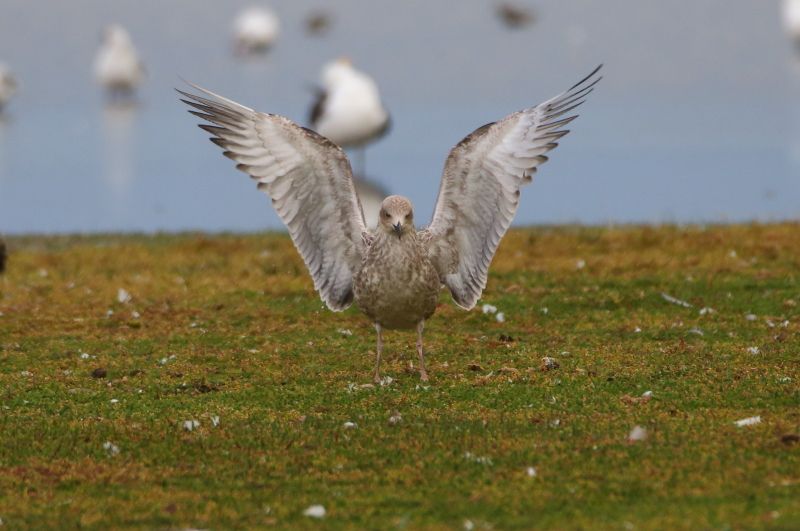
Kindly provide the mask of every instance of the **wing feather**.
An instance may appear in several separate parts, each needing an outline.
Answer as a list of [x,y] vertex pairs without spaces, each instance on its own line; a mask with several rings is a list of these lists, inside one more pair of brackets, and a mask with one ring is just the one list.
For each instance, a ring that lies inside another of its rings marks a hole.
[[362,208],[354,188],[351,166],[342,150],[327,139],[280,116],[258,112],[195,85],[189,84],[206,96],[178,90],[193,115],[207,122],[198,126],[212,135],[211,141],[223,149],[223,154],[237,163],[236,168],[250,175],[257,183],[257,187],[269,196],[277,213],[285,224],[312,277],[315,288],[329,308],[336,311],[345,309],[353,302],[352,278],[360,263],[367,240],[363,235],[366,231]]
[[421,233],[443,282],[449,289],[456,303],[467,310],[475,306],[486,285],[489,267],[500,241],[511,224],[519,203],[520,188],[529,182],[539,166],[549,159],[545,154],[558,146],[558,140],[569,132],[564,127],[575,119],[578,115],[566,115],[582,104],[602,77],[597,75],[602,65],[565,92],[537,106],[514,113],[500,121],[482,126],[466,137],[451,150],[446,163],[431,225]]

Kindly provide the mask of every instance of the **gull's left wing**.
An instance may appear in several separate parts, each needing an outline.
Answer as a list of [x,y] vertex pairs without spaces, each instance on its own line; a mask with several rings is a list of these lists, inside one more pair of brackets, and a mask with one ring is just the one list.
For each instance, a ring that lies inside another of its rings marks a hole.
[[565,92],[537,106],[512,114],[500,121],[478,128],[451,150],[446,163],[432,222],[420,235],[426,243],[443,283],[448,287],[456,303],[467,310],[474,307],[486,285],[489,266],[501,239],[507,230],[517,210],[521,186],[530,182],[538,166],[549,159],[544,154],[558,146],[557,141],[570,131],[562,128],[576,118],[576,114],[568,114],[581,104],[600,79],[598,66],[591,74]]

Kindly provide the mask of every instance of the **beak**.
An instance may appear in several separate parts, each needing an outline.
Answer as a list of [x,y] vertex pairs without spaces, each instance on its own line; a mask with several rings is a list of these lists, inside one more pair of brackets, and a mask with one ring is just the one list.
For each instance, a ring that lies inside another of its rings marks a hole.
[[399,222],[392,226],[396,234],[400,234],[402,231],[402,224]]

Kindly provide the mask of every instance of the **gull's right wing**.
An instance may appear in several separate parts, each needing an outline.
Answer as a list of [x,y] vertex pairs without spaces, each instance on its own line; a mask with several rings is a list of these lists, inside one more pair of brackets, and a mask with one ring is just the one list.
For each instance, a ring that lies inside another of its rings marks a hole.
[[191,113],[210,123],[198,126],[212,134],[211,141],[224,149],[224,154],[238,163],[236,168],[245,172],[258,182],[258,188],[268,194],[277,212],[285,224],[313,279],[315,288],[330,309],[337,311],[347,308],[353,300],[352,277],[359,266],[367,237],[362,208],[354,188],[350,163],[341,149],[327,139],[280,116],[258,112],[192,84],[208,97],[181,91],[183,102],[194,108]]

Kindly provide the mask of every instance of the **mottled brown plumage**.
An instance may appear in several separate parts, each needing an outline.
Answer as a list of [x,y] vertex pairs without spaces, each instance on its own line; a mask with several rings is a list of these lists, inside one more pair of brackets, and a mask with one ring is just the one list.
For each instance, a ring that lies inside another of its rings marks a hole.
[[383,344],[382,329],[407,329],[416,327],[421,379],[427,380],[422,339],[424,322],[434,314],[442,284],[448,287],[457,305],[468,310],[474,307],[486,286],[490,262],[518,207],[521,187],[530,182],[538,166],[547,161],[547,154],[568,131],[562,128],[577,116],[562,117],[581,104],[600,78],[594,76],[600,68],[563,93],[539,105],[512,114],[499,121],[480,127],[454,147],[447,159],[432,222],[425,230],[416,231],[411,201],[401,196],[389,196],[382,202],[378,226],[372,231],[365,226],[362,206],[355,191],[351,166],[341,149],[327,139],[282,117],[258,112],[195,86],[213,99],[180,91],[195,115],[210,123],[199,126],[213,135],[211,140],[268,194],[306,264],[321,297],[334,312],[345,309],[354,301],[377,327],[377,352],[374,379],[379,382]]

